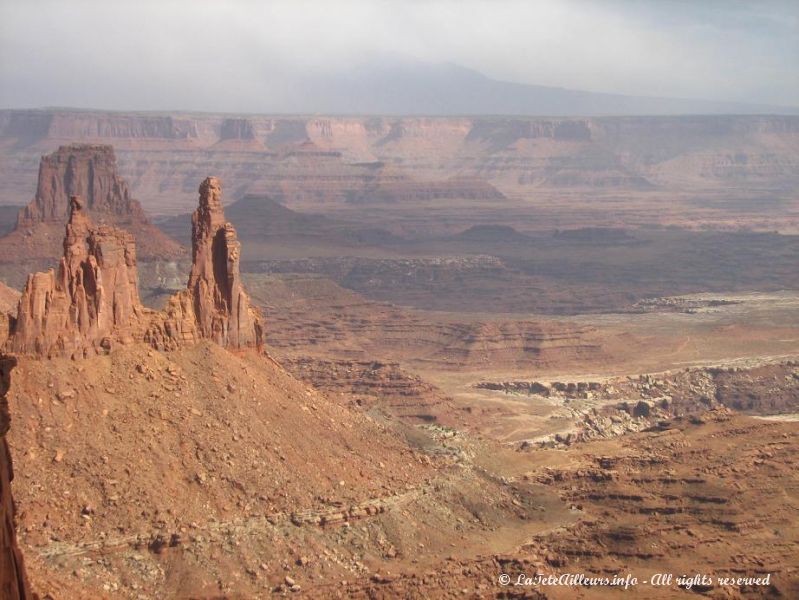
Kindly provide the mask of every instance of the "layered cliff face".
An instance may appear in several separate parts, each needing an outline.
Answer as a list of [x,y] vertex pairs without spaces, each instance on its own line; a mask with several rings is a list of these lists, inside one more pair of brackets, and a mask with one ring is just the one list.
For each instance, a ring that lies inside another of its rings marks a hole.
[[16,320],[12,324],[8,348],[13,352],[51,356],[74,356],[110,350],[113,344],[131,342],[140,328],[144,312],[138,293],[135,239],[128,232],[105,225],[95,226],[88,215],[82,200],[73,195],[63,246],[63,255],[57,270],[30,274],[19,302]]
[[159,348],[173,348],[183,343],[209,339],[224,347],[236,349],[247,347],[261,347],[263,343],[262,321],[259,312],[251,306],[249,297],[242,286],[239,267],[241,246],[233,226],[225,220],[221,199],[221,183],[217,178],[209,177],[204,180],[199,189],[199,206],[192,216],[192,267],[187,288],[170,299],[164,318],[155,320],[146,334],[146,340]]
[[[266,194],[293,207],[346,202],[352,198],[366,200],[394,181],[413,187],[412,199],[449,200],[464,187],[460,185],[438,197],[437,188],[456,176],[467,182],[489,184],[509,198],[547,193],[561,201],[564,191],[604,190],[627,194],[658,190],[696,194],[732,193],[744,195],[789,191],[796,188],[799,159],[799,116],[759,115],[722,116],[537,118],[513,117],[289,117],[210,115],[176,115],[172,117],[60,111],[0,111],[0,176],[9,205],[34,173],[37,154],[74,140],[114,144],[122,168],[150,214],[181,214],[194,204],[193,188],[185,183],[210,171],[239,184],[235,194]],[[467,187],[465,200],[486,194],[476,185]],[[403,191],[398,199],[405,201],[409,193]]]
[[0,260],[17,260],[21,254],[28,258],[56,258],[60,253],[58,246],[58,232],[70,215],[70,197],[79,196],[84,200],[84,210],[100,222],[124,227],[137,235],[142,241],[143,254],[147,257],[172,257],[181,254],[182,250],[179,244],[169,238],[149,222],[139,202],[132,197],[126,181],[118,175],[114,150],[110,145],[72,144],[61,147],[55,152],[41,158],[36,192],[33,200],[19,212],[15,230],[0,241]]
[[25,600],[33,597],[26,577],[22,555],[17,544],[15,524],[15,507],[11,492],[10,485],[13,478],[13,471],[10,453],[6,439],[6,435],[10,427],[10,418],[6,396],[10,386],[10,372],[16,364],[15,358],[0,354],[0,597],[6,600]]

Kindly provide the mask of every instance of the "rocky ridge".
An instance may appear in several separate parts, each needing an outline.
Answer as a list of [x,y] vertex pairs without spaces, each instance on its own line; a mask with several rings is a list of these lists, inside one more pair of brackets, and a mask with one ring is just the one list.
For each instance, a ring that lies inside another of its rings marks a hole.
[[405,370],[396,362],[321,359],[309,357],[281,357],[280,362],[292,375],[332,397],[340,396],[356,406],[368,409],[378,406],[390,415],[412,423],[450,423],[456,410],[451,399],[435,387],[418,376]]
[[[0,177],[21,191],[32,171],[36,154],[73,140],[115,145],[122,168],[135,185],[150,213],[181,214],[193,201],[184,182],[212,169],[224,178],[248,183],[239,193],[265,193],[275,198],[319,204],[353,198],[367,200],[375,193],[398,199],[423,199],[443,190],[452,195],[447,180],[454,175],[485,182],[507,197],[548,189],[560,198],[564,191],[588,187],[638,192],[661,188],[703,191],[750,185],[784,190],[796,185],[798,117],[777,115],[557,118],[493,117],[334,117],[128,114],[57,110],[0,110]],[[470,197],[496,193],[484,185],[468,187]]]
[[791,415],[799,408],[799,362],[788,360],[771,363],[742,366],[717,366],[695,367],[653,374],[612,378],[601,381],[483,381],[473,384],[475,388],[519,396],[536,396],[562,407],[575,424],[571,429],[521,443],[521,448],[526,450],[535,447],[567,447],[579,442],[596,439],[608,439],[652,428],[656,429],[667,419],[682,417],[701,423],[705,412],[720,409],[730,409],[751,415]]

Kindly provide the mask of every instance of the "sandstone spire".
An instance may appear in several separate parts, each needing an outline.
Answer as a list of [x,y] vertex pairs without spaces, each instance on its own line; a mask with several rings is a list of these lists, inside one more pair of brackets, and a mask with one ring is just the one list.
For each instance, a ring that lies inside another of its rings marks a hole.
[[153,323],[145,338],[158,348],[170,348],[186,341],[209,339],[227,348],[261,347],[263,342],[261,317],[258,310],[251,307],[249,298],[242,286],[239,267],[240,245],[234,227],[225,220],[221,199],[221,183],[217,178],[207,177],[199,188],[199,206],[192,216],[192,265],[187,289],[172,297],[166,311],[166,319]]
[[13,476],[13,469],[8,445],[5,438],[10,426],[10,418],[6,396],[10,386],[10,372],[16,364],[15,358],[0,354],[0,598],[11,600],[25,600],[33,598],[25,573],[22,555],[17,544],[14,517],[15,509],[10,487]]
[[132,235],[123,230],[104,225],[94,226],[81,199],[73,195],[63,246],[63,256],[60,261],[57,273],[52,269],[30,275],[19,302],[17,316],[12,324],[8,347],[13,352],[53,356],[73,356],[108,350],[115,343],[132,341],[143,312],[139,297],[135,242]]

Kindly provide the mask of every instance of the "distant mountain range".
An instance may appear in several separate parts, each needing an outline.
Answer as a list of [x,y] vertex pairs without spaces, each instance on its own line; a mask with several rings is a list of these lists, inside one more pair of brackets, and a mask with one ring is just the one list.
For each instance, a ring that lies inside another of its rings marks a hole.
[[347,73],[299,75],[291,83],[284,98],[292,113],[357,114],[444,115],[599,116],[705,114],[799,114],[799,107],[776,106],[691,99],[663,98],[599,93],[494,80],[476,71],[453,64],[434,64],[412,61],[390,61],[358,68]]

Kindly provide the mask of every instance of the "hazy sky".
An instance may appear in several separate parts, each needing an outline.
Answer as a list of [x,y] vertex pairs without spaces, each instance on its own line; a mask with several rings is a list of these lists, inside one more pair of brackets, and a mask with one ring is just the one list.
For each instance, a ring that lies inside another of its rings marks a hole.
[[345,74],[358,65],[376,66],[399,59],[463,65],[496,79],[601,92],[734,101],[799,106],[799,1],[675,0],[295,0],[287,1],[225,0],[0,0],[0,107],[70,106],[116,109],[169,109],[261,112],[290,110],[292,88],[300,78]]

